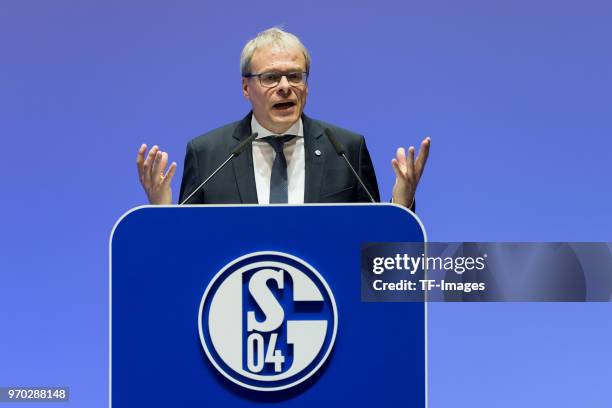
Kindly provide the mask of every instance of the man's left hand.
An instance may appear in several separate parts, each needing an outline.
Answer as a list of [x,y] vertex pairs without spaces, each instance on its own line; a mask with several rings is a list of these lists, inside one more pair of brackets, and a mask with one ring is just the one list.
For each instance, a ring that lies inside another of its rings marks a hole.
[[416,149],[412,146],[409,147],[407,156],[404,148],[401,147],[396,150],[396,158],[392,159],[392,166],[396,176],[396,180],[392,191],[393,202],[401,205],[410,208],[414,202],[416,189],[425,167],[429,153],[431,139],[427,136],[422,142],[415,162],[414,155]]

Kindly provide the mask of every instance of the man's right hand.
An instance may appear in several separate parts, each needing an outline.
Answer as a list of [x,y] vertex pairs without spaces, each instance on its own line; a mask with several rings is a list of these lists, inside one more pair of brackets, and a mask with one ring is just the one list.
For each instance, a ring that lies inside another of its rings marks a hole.
[[159,150],[158,146],[153,146],[145,159],[147,145],[143,144],[138,151],[137,158],[137,165],[140,182],[144,189],[151,204],[160,205],[168,205],[172,204],[171,180],[176,170],[177,165],[175,161],[169,166],[168,171],[164,174],[166,166],[168,162],[168,154]]

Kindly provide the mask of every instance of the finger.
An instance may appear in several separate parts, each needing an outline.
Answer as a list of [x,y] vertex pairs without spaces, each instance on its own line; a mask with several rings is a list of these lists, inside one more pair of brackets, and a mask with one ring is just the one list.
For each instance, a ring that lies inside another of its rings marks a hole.
[[155,144],[151,149],[148,154],[147,157],[144,162],[143,167],[143,177],[145,186],[149,186],[151,182],[151,172],[152,164],[159,148]]
[[400,169],[400,165],[397,159],[392,159],[391,163],[392,165],[393,170],[396,176],[396,178],[401,178],[402,176],[402,170]]
[[408,150],[408,155],[407,164],[408,170],[413,171],[414,171],[414,165],[415,161],[414,158],[415,148],[412,146],[410,146]]
[[156,156],[154,166],[152,172],[153,182],[158,183],[163,177],[168,160],[168,153],[161,151],[159,151]]
[[169,168],[164,177],[163,183],[168,184],[170,184],[176,170],[177,166],[176,162],[172,162],[172,163],[169,167]]
[[142,144],[138,151],[137,156],[137,160],[136,160],[139,179],[142,184],[143,180],[143,176],[144,168],[143,170],[144,160],[144,153],[146,152],[147,146],[146,144]]
[[401,147],[397,149],[396,154],[396,159],[400,167],[401,168],[405,168],[406,164],[406,158],[405,149],[402,147]]
[[417,179],[420,179],[425,167],[429,154],[430,147],[431,143],[431,138],[427,137],[422,141],[417,158],[416,165]]

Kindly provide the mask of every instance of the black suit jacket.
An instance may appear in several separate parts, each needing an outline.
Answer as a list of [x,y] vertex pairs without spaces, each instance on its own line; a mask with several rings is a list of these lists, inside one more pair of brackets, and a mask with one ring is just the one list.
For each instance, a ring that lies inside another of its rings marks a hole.
[[[342,157],[338,156],[327,137],[322,133],[327,127],[345,148],[348,158],[361,177],[376,201],[380,201],[378,187],[371,159],[362,136],[330,124],[303,116],[305,159],[305,189],[304,202],[309,203],[335,203],[370,202],[368,196],[358,183]],[[179,202],[183,201],[205,178],[209,176],[222,161],[226,159],[237,145],[251,134],[251,113],[241,120],[216,129],[188,142]],[[185,204],[257,204],[258,200],[253,165],[252,147],[248,146],[246,150],[222,170],[202,189]],[[318,150],[320,155],[314,154]]]

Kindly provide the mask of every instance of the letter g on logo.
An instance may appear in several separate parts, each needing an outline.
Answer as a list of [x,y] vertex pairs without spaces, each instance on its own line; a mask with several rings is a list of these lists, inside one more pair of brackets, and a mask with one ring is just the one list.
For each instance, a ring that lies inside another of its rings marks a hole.
[[305,381],[319,370],[328,357],[333,347],[337,330],[337,307],[332,293],[326,281],[312,266],[297,257],[279,252],[258,252],[243,256],[226,265],[210,282],[201,300],[198,321],[201,344],[210,362],[224,377],[245,388],[261,391],[276,391],[290,388]]

